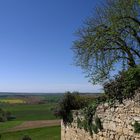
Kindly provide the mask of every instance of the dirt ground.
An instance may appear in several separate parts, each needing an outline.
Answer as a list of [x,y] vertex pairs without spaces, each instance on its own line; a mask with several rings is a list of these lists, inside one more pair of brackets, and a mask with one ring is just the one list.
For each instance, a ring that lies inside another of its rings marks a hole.
[[11,129],[9,129],[9,132],[11,132],[23,130],[29,129],[38,128],[49,126],[55,126],[60,125],[61,121],[60,123],[60,120],[41,120],[37,121],[26,121],[19,125]]

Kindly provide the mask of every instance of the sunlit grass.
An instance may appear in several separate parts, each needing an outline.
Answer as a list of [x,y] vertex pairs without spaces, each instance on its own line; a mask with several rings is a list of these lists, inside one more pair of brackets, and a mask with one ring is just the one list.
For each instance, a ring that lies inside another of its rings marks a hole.
[[6,122],[0,122],[0,133],[5,132],[10,129],[23,123],[23,121],[8,121]]
[[21,140],[25,134],[26,135],[27,135],[31,137],[32,139],[33,140],[60,140],[61,138],[60,139],[61,131],[60,126],[53,126],[49,127],[39,128],[26,130],[14,132],[1,133],[1,140]]
[[32,104],[34,105],[30,104],[2,104],[4,103],[0,104],[0,108],[5,109],[3,110],[8,111],[12,113],[16,118],[16,120],[20,121],[35,120],[47,120],[58,119],[54,116],[53,109],[54,107],[55,109],[56,103],[52,103],[40,104]]

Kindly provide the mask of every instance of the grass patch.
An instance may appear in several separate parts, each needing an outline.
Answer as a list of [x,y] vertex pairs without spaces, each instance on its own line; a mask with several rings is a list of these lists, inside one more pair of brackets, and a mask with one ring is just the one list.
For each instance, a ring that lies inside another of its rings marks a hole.
[[50,127],[39,128],[27,130],[15,132],[4,133],[0,135],[2,135],[1,140],[21,140],[23,136],[27,135],[31,137],[32,139],[33,140],[59,140],[61,139],[60,136],[61,138],[60,134],[61,136],[60,126],[54,126]]
[[5,104],[1,104],[0,107],[5,109],[6,111],[10,111],[15,117],[16,115],[16,120],[21,121],[36,120],[49,120],[56,119],[56,118],[53,113],[53,109],[56,105],[56,103],[49,103],[45,104],[36,104],[32,105],[28,104],[11,104],[13,105]]
[[8,121],[6,122],[0,122],[0,133],[6,132],[8,129],[12,128],[21,124],[23,122],[21,121]]

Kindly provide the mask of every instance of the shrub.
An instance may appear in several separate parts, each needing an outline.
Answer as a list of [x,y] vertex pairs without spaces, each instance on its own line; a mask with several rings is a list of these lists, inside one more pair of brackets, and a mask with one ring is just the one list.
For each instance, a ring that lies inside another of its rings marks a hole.
[[0,109],[0,122],[4,122],[8,120],[7,119],[6,112],[2,109]]
[[107,95],[105,94],[101,94],[101,95],[95,98],[96,104],[98,104],[103,103],[107,101]]
[[24,140],[31,140],[31,138],[27,135],[26,135],[21,139]]
[[122,72],[118,75],[114,77],[115,78],[108,81],[110,82],[105,83],[104,85],[104,89],[106,96],[107,94],[107,99],[115,102],[116,100],[120,102],[121,103],[122,103],[124,99],[131,98],[131,99],[133,98],[135,94],[135,90],[139,88],[140,86],[140,66],[138,66],[134,68],[130,68],[126,71]]
[[108,82],[104,84],[104,89],[106,96],[107,94],[107,99],[109,100],[116,101],[117,100],[121,103],[122,103],[124,96],[123,98],[124,94],[123,96],[123,90],[124,88],[122,82],[124,81],[124,77],[120,75],[119,75],[114,78],[116,79],[111,80]]
[[125,79],[123,83],[124,89],[123,88],[123,93],[126,98],[133,98],[135,91],[136,90],[139,88],[140,88],[140,66],[135,67],[137,68],[130,68],[129,70],[124,73]]
[[8,120],[7,119],[5,116],[0,116],[0,122],[4,122]]
[[8,121],[11,120],[15,119],[16,117],[11,114],[11,112],[7,111],[9,112],[7,112],[2,109],[0,109],[0,122],[4,122],[8,120]]
[[7,120],[10,121],[15,120],[17,118],[13,115],[9,115],[11,116],[7,116]]
[[65,125],[68,124],[70,124],[73,120],[72,114],[71,110],[76,110],[80,109],[84,107],[88,104],[88,102],[86,99],[85,101],[85,97],[81,96],[76,92],[73,93],[67,92],[63,97],[60,103],[59,102],[59,106],[55,109],[54,114],[58,117],[62,118]]

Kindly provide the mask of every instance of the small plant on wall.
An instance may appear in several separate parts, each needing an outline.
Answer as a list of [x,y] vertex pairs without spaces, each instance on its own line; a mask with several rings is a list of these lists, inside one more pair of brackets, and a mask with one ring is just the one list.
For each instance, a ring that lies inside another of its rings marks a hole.
[[97,117],[99,116],[96,116],[95,121],[95,123],[98,129],[100,130],[104,129],[103,128],[100,118]]
[[[96,134],[101,130],[103,129],[100,118],[99,119],[97,115],[96,117],[95,114],[97,106],[97,104],[92,104],[94,105],[91,105],[87,107],[83,110],[84,118],[82,121],[78,116],[77,121],[77,127],[81,129],[83,128],[85,131],[89,132],[92,137],[94,131],[95,135]],[[93,123],[93,120],[95,120],[95,123]],[[95,116],[95,118],[93,117]]]
[[140,133],[140,123],[136,121],[135,122],[133,126],[134,128],[134,133]]

